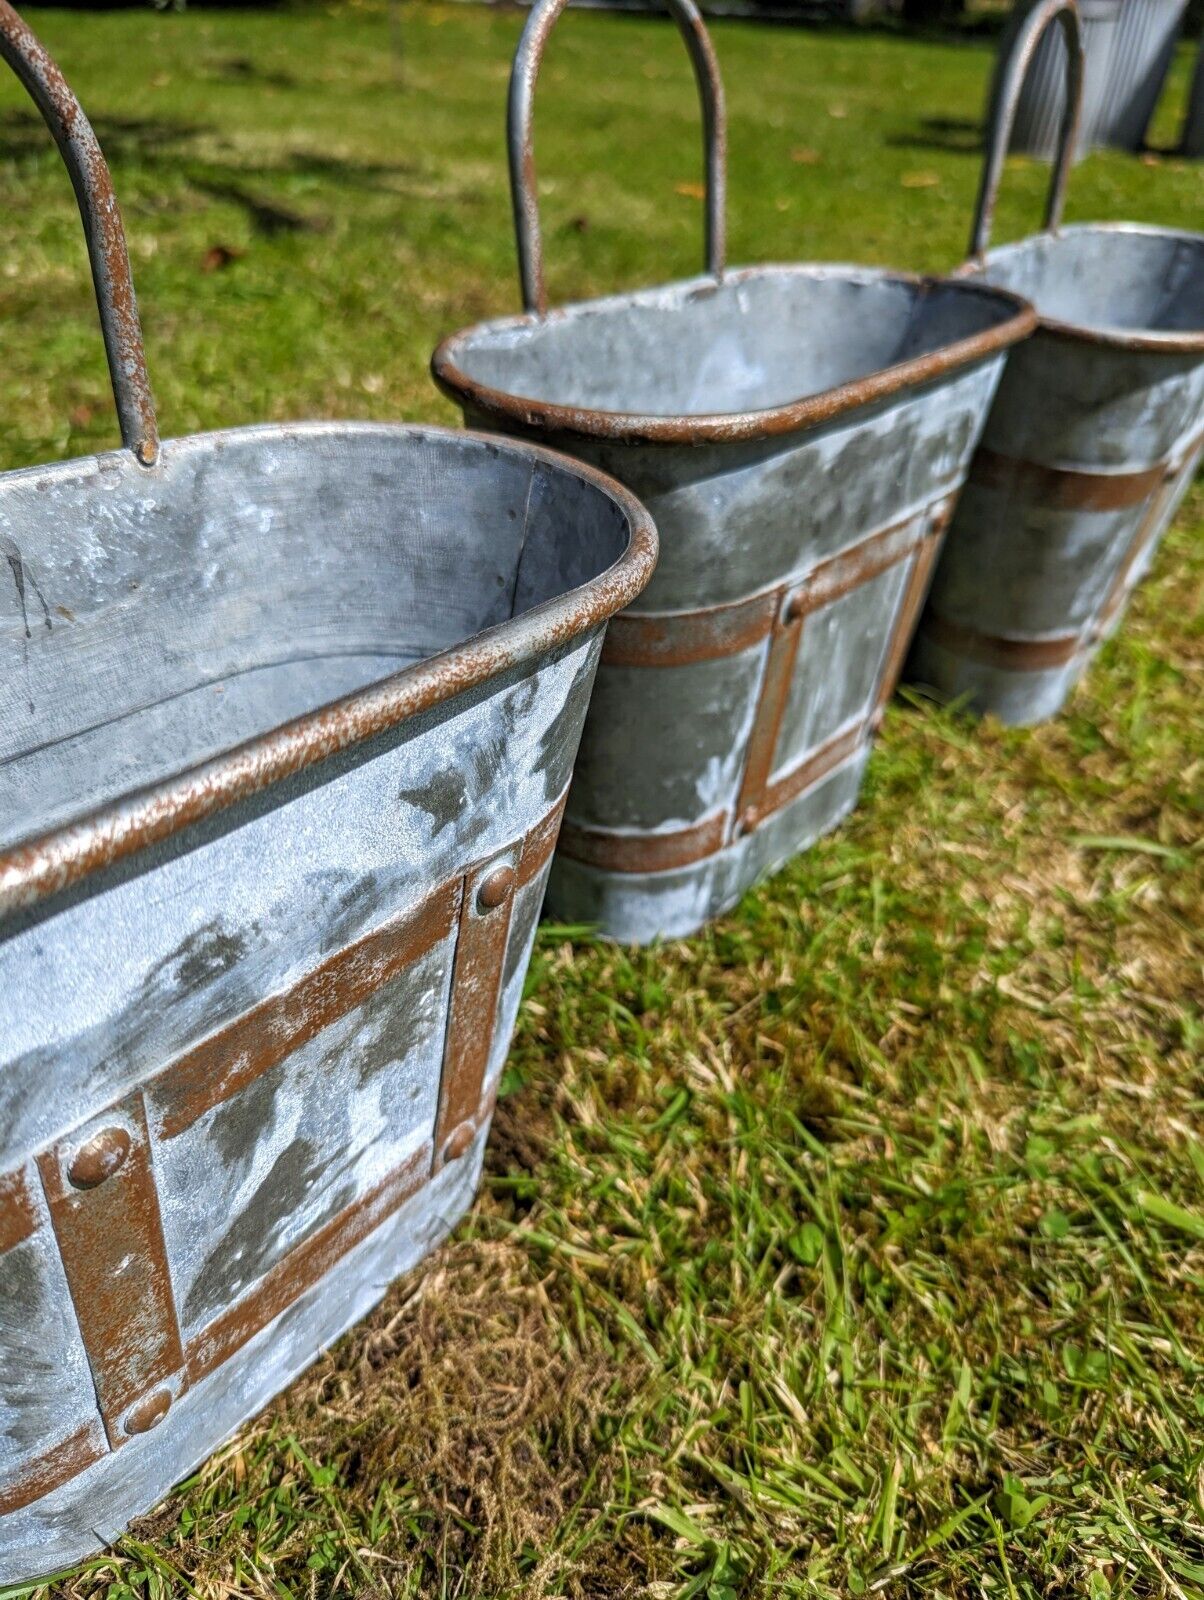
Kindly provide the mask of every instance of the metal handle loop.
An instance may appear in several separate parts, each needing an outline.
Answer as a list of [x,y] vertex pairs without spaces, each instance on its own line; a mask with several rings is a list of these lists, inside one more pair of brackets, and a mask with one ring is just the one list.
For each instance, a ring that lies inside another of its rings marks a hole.
[[970,259],[981,258],[987,249],[1002,174],[1021,91],[1039,41],[1055,19],[1063,31],[1067,53],[1066,96],[1043,225],[1044,231],[1055,232],[1060,223],[1082,109],[1084,66],[1081,23],[1076,0],[1040,0],[1024,19],[1008,51],[1000,59],[992,87],[986,152],[969,245]]
[[106,163],[90,124],[52,58],[8,1],[0,0],[0,53],[28,92],[53,136],[71,178],[83,222],[113,392],[123,441],[144,465],[152,465],[158,457],[159,440],[123,226]]
[[[535,0],[516,50],[510,81],[507,130],[511,189],[521,289],[525,311],[546,315],[547,301],[532,135],[534,88],[549,34],[569,0]],[[706,271],[717,278],[723,275],[726,246],[726,116],[722,83],[715,50],[694,0],[666,0],[688,48],[702,105],[706,194],[704,228]]]

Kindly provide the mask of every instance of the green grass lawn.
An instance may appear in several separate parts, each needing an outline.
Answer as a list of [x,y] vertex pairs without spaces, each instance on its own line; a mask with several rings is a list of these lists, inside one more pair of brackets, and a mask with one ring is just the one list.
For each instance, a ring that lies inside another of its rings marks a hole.
[[[845,825],[695,942],[633,953],[542,931],[477,1208],[445,1248],[117,1548],[36,1595],[469,1597],[752,1596],[1204,1596],[1204,1022],[1201,1017],[1202,493],[1195,491],[1131,613],[1060,721],[1028,733],[977,725],[904,699],[889,712],[862,806]],[[124,207],[164,433],[310,415],[455,420],[424,373],[436,336],[517,304],[502,139],[505,81],[520,17],[455,6],[405,6],[399,75],[382,6],[349,3],[274,14],[34,13],[100,132]],[[968,230],[991,45],[715,24],[731,104],[731,258],[847,258],[936,270],[956,263]],[[566,18],[550,50],[537,113],[553,298],[694,272],[700,257],[699,140],[685,53],[666,24],[591,14]],[[0,91],[4,463],[11,467],[108,446],[116,439],[72,197],[47,136],[10,79]],[[1068,215],[1199,224],[1204,168],[1108,154],[1075,171]],[[1003,237],[1036,222],[1045,170],[1013,161],[998,222]]]

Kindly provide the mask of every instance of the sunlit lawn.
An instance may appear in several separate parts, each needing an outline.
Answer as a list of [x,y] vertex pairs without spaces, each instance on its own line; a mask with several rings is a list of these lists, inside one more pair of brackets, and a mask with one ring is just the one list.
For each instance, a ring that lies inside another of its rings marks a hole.
[[[62,1595],[459,1596],[1041,1596],[1204,1595],[1204,1420],[1201,865],[1203,495],[1190,499],[1129,619],[1061,720],[1028,734],[979,725],[905,700],[889,714],[862,806],[846,825],[696,942],[638,954],[541,935],[479,1206],[447,1247],[117,1549],[54,1587]],[[424,371],[437,336],[485,314],[517,309],[502,139],[505,83],[519,15],[408,2],[397,60],[382,7],[349,4],[273,13],[30,13],[93,116],[124,204],[163,432],[322,415],[454,421]],[[973,199],[990,44],[715,23],[730,95],[732,259],[839,257],[936,270],[959,260]],[[563,21],[540,86],[538,130],[554,298],[693,272],[700,262],[700,143],[686,57],[669,25],[589,13]],[[10,80],[0,106],[4,460],[9,467],[108,446],[116,439],[70,188],[44,131]],[[1204,170],[1108,154],[1075,171],[1068,214],[1195,223],[1204,213]],[[999,214],[1002,236],[1036,224],[1045,172],[1014,162]]]

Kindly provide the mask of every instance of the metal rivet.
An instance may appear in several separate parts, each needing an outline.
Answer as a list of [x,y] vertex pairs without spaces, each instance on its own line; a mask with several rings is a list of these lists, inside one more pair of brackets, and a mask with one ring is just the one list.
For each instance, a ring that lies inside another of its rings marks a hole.
[[81,1145],[72,1158],[67,1170],[68,1181],[77,1189],[91,1189],[104,1182],[123,1166],[130,1152],[132,1140],[128,1131],[121,1127],[111,1127],[98,1132]]
[[172,1402],[171,1392],[164,1387],[147,1395],[132,1408],[125,1418],[124,1431],[129,1435],[137,1435],[145,1433],[157,1426],[167,1414]]
[[490,872],[481,882],[478,891],[477,900],[478,908],[483,911],[495,909],[504,904],[512,891],[515,881],[515,873],[513,868],[507,865],[502,865]]
[[466,1154],[472,1143],[475,1135],[475,1129],[472,1121],[464,1121],[455,1128],[445,1143],[443,1152],[445,1161],[458,1160]]

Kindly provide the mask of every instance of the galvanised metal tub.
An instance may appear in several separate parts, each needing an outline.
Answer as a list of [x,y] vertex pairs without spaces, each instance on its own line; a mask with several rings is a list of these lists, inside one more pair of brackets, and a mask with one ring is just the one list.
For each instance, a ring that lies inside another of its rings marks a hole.
[[855,803],[867,753],[901,662],[939,543],[1008,350],[1033,327],[1033,313],[1017,297],[985,287],[847,266],[767,266],[724,271],[724,114],[717,62],[692,0],[670,6],[688,42],[704,102],[708,275],[691,281],[547,311],[531,141],[531,96],[545,41],[565,0],[538,0],[524,29],[511,78],[509,149],[525,315],[480,326],[446,340],[433,356],[433,376],[473,425],[547,441],[618,476],[648,504],[661,534],[661,565],[645,594],[610,626],[550,883],[549,908],[631,942],[688,934],[730,905],[760,876],[829,830]]
[[1016,724],[1036,723],[1058,712],[1103,638],[1114,628],[1192,479],[1204,442],[1204,235],[1121,223],[1059,227],[1078,84],[1067,94],[1068,115],[1042,234],[985,252],[1015,98],[1036,41],[1055,18],[1066,31],[1071,64],[1079,62],[1077,19],[1071,0],[1046,0],[1031,15],[996,83],[993,124],[972,237],[967,281],[1003,286],[1032,300],[1040,317],[1038,332],[1011,355],[940,560],[909,666],[909,675],[949,697],[965,697],[973,708]]
[[420,428],[326,424],[236,430],[158,444],[122,230],[96,140],[60,76],[8,5],[0,3],[0,48],[49,121],[72,172],[85,221],[127,450],[0,476],[0,545],[8,592],[0,602],[0,1584],[73,1562],[119,1532],[293,1376],[446,1233],[471,1199],[606,619],[646,583],[656,557],[652,523],[630,495],[592,470],[527,445]]

